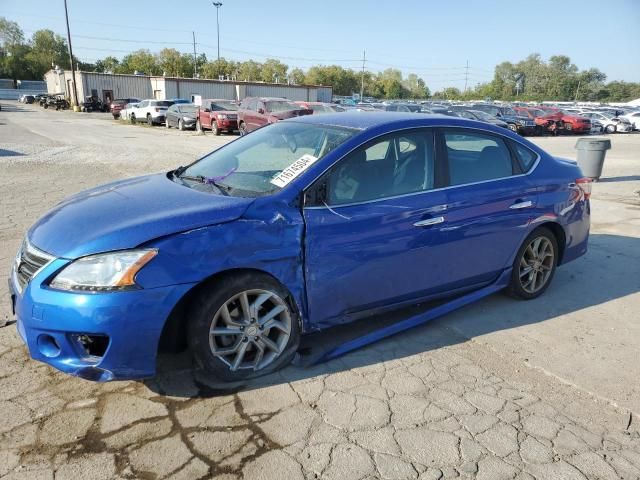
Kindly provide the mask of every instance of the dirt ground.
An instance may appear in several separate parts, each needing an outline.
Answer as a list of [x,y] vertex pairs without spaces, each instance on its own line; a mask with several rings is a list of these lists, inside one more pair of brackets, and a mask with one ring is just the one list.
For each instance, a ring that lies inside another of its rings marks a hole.
[[[157,377],[148,381],[98,384],[71,377],[31,360],[12,323],[7,285],[11,262],[27,228],[50,207],[69,194],[111,180],[173,168],[186,163],[234,138],[131,125],[113,121],[109,115],[48,111],[3,100],[0,119],[0,326],[0,361],[0,479],[214,478],[219,479],[448,479],[452,478],[505,479],[640,479],[640,321],[640,134],[614,135],[601,182],[595,184],[592,203],[592,232],[588,255],[559,269],[550,289],[540,299],[522,303],[497,294],[432,323],[313,368],[292,367],[231,393],[214,392],[194,382],[187,354],[162,356]],[[575,157],[575,137],[532,138],[555,156]]]

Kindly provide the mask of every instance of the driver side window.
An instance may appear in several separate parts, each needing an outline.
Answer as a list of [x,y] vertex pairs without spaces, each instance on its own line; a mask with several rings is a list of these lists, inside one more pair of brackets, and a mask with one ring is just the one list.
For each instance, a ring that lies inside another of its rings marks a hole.
[[431,130],[421,130],[391,134],[364,145],[348,155],[332,168],[327,177],[327,203],[334,206],[368,201],[433,189],[434,178],[433,134]]

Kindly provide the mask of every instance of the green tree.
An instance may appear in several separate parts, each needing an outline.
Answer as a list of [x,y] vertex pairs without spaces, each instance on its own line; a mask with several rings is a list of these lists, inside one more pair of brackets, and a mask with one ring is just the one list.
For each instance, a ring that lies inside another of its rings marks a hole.
[[102,73],[115,73],[118,68],[120,63],[118,59],[112,56],[109,56],[101,60],[97,60],[95,64],[95,71]]
[[303,70],[299,68],[293,68],[289,73],[288,77],[289,81],[293,84],[302,84],[306,83],[306,79],[305,74]]
[[333,87],[334,94],[339,95],[351,95],[352,93],[360,91],[360,78],[354,70],[349,70],[337,65],[330,65],[326,66],[314,66],[309,69],[305,77],[305,81],[310,84],[323,85],[329,85]]
[[157,59],[157,63],[163,75],[174,77],[190,77],[194,75],[193,58],[190,54],[181,54],[178,50],[171,48],[165,48],[159,52]]
[[230,76],[235,75],[238,68],[235,62],[226,60],[223,56],[221,59],[205,63],[199,71],[201,78],[217,79],[221,76]]
[[237,69],[237,79],[245,81],[257,81],[262,79],[262,64],[252,60],[239,63]]
[[31,49],[26,55],[26,60],[29,64],[29,68],[34,76],[41,79],[45,73],[53,67],[58,66],[64,69],[69,69],[70,65],[66,40],[61,36],[48,29],[35,31],[30,42]]
[[286,82],[288,67],[287,65],[275,59],[268,59],[262,64],[261,73],[261,80],[269,83],[276,82]]
[[158,64],[156,56],[152,54],[149,50],[141,49],[125,56],[117,67],[115,73],[133,74],[137,71],[149,75],[162,75],[162,69]]

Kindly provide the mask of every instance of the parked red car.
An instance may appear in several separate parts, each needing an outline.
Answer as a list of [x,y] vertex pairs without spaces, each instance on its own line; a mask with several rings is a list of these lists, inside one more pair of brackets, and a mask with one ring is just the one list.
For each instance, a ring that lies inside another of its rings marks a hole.
[[197,131],[211,130],[214,135],[219,135],[222,131],[233,132],[238,130],[238,105],[235,101],[224,99],[205,99],[202,103],[197,115],[196,126]]
[[334,104],[319,102],[300,101],[296,101],[295,103],[303,108],[313,110],[314,114],[319,114],[330,113],[341,112],[345,111],[345,109]]
[[541,106],[536,108],[543,111],[547,114],[543,117],[546,118],[562,122],[565,131],[569,133],[576,133],[580,134],[585,133],[590,133],[591,129],[591,120],[585,117],[569,114],[556,107]]
[[295,103],[285,98],[261,97],[247,97],[241,103],[238,113],[238,127],[241,135],[248,133],[268,124],[277,122],[285,119],[312,114],[313,110],[303,108]]
[[559,131],[564,129],[564,123],[559,119],[548,117],[546,112],[540,109],[527,107],[513,107],[518,114],[518,115],[527,116],[535,121],[536,127],[534,132],[538,135],[542,135],[545,131],[556,135],[560,132]]
[[140,102],[140,99],[134,98],[119,98],[112,101],[109,108],[110,112],[115,120],[119,119],[120,115],[120,111],[129,103],[136,103]]

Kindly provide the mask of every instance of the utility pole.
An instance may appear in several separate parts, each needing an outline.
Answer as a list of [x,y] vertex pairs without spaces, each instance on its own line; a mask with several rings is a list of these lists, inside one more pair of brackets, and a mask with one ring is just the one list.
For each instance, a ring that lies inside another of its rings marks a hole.
[[215,2],[215,1],[211,3],[216,7],[216,13],[217,35],[217,57],[218,63],[220,60],[220,40],[219,19],[219,10],[222,5],[223,5],[222,2]]
[[193,45],[194,65],[194,78],[198,78],[197,59],[196,44],[195,33],[196,32],[192,31],[193,39]]
[[360,98],[360,102],[363,102],[364,84],[365,65],[366,59],[366,51],[363,50],[362,68],[361,81]]
[[581,81],[580,79],[576,90],[576,91],[574,99],[574,103],[577,102]]
[[74,105],[78,107],[78,98],[76,85],[75,72],[75,68],[72,50],[71,37],[70,32],[68,15],[67,6],[67,0],[64,0],[65,15],[66,21],[67,32],[68,42],[68,49],[70,60],[70,65],[72,76],[73,100]]
[[467,59],[465,70],[465,80],[464,93],[466,93],[467,89],[468,80],[469,62]]

